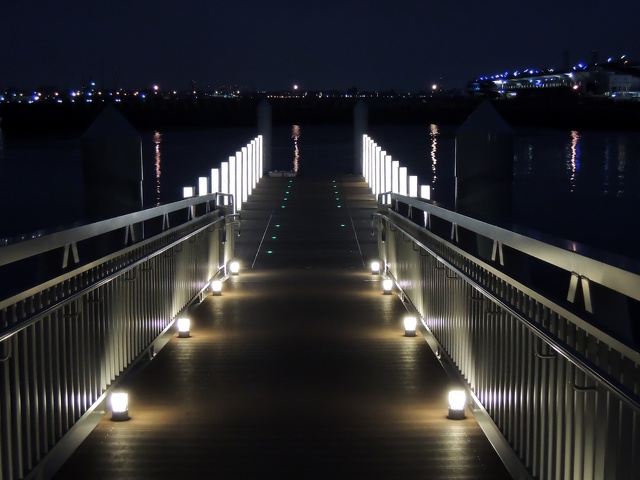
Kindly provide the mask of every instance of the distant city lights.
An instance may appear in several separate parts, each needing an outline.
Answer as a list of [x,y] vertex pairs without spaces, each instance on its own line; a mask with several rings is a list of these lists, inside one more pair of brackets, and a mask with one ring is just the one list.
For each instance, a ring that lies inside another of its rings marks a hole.
[[615,97],[622,96],[633,99],[640,99],[640,63],[630,64],[623,56],[616,62],[610,56],[606,63],[594,62],[590,64],[579,62],[572,66],[567,66],[563,69],[547,68],[536,69],[530,68],[505,72],[488,76],[481,76],[470,82],[467,87],[468,93],[473,96],[484,96],[510,98],[537,89],[553,90],[607,97]]
[[509,98],[523,95],[526,91],[559,89],[574,94],[598,95],[603,97],[640,99],[640,62],[630,62],[626,55],[607,57],[605,61],[579,62],[567,64],[562,68],[530,68],[507,70],[489,75],[480,76],[468,82],[466,89],[446,89],[443,80],[435,75],[423,85],[422,89],[412,92],[398,92],[392,89],[384,91],[374,90],[361,90],[355,87],[344,90],[334,89],[305,90],[299,83],[294,83],[279,90],[263,91],[250,90],[237,84],[200,88],[192,80],[182,91],[174,88],[162,89],[161,83],[148,83],[142,88],[103,87],[93,81],[83,82],[81,87],[61,88],[54,86],[43,86],[32,89],[9,87],[0,88],[0,104],[54,104],[87,103],[100,104],[109,102],[124,103],[137,103],[183,100],[235,99],[246,98],[289,99],[349,99],[364,98],[383,99],[406,98],[451,97],[463,95],[486,96]]

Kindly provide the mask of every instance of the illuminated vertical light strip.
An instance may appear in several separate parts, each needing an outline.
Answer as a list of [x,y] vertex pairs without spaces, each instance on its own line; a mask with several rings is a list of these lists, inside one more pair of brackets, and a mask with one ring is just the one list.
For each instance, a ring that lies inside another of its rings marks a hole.
[[380,150],[380,157],[378,167],[378,171],[379,185],[378,194],[384,193],[385,189],[385,158],[387,154],[385,150]]
[[263,175],[262,169],[264,157],[264,152],[263,150],[264,148],[262,144],[262,135],[258,135],[258,180],[259,182],[262,178],[262,173]]
[[420,197],[424,199],[430,200],[430,189],[431,189],[430,185],[421,185],[420,190]]
[[[220,167],[220,177],[221,181],[220,190],[221,193],[230,194],[229,187],[230,184],[229,179],[229,162],[221,162]],[[228,199],[226,196],[224,199],[224,205],[228,205]]]
[[385,159],[387,158],[387,151],[383,149],[381,153],[380,151],[380,192],[378,193],[384,193],[387,189],[385,184],[384,183],[386,179],[385,175],[384,174]]
[[409,176],[409,197],[417,197],[418,195],[418,177],[414,175],[410,175],[412,176]]
[[254,188],[257,187],[260,180],[259,172],[260,152],[259,138],[257,137],[253,140],[254,146]]
[[407,195],[407,167],[400,167],[399,170],[399,194],[402,195]]
[[234,202],[237,202],[236,195],[236,156],[229,156],[229,194],[234,195]]
[[220,182],[219,180],[220,172],[218,168],[212,168],[211,171],[211,193],[216,193],[220,192]]
[[236,152],[236,197],[235,195],[236,211],[241,210],[243,201],[242,188],[242,166],[243,162],[241,150]]
[[257,147],[256,143],[256,139],[253,139],[250,144],[250,157],[251,179],[251,194],[257,185],[257,170],[256,166],[257,162],[256,153]]
[[375,149],[375,154],[372,174],[373,186],[372,190],[377,199],[377,195],[379,192],[379,167],[381,147],[377,145]]
[[198,196],[204,196],[208,194],[208,178],[206,177],[199,177],[198,180]]
[[374,180],[375,176],[374,172],[376,160],[376,146],[377,148],[376,142],[372,141],[369,144],[369,187],[373,193]]
[[371,139],[367,136],[366,147],[366,181],[370,188],[371,186],[371,157],[372,143]]
[[365,134],[363,134],[362,141],[362,169],[364,178],[366,182],[369,183],[368,167],[369,155],[369,149],[368,151],[369,143],[369,137]]
[[375,142],[372,142],[370,146],[370,165],[369,169],[370,173],[370,186],[373,193],[375,184],[375,159],[378,146]]
[[367,143],[367,138],[366,134],[362,134],[361,145],[361,159],[360,159],[363,176],[366,182],[367,179],[366,163],[367,157],[366,149]]
[[394,193],[398,194],[399,192],[399,161],[395,160],[393,161],[392,162],[392,182],[391,191]]
[[[385,188],[384,193],[390,192],[392,188],[392,157],[389,155],[385,155]],[[386,204],[390,203],[390,197],[388,194],[385,199]]]
[[367,175],[366,180],[370,188],[371,186],[371,166],[372,158],[371,154],[372,150],[372,143],[373,143],[369,137],[367,137],[367,141],[366,166],[366,171]]
[[241,210],[242,204],[242,151],[237,151],[235,156],[236,160],[235,165],[236,170],[235,175],[235,188],[236,196],[235,194],[236,211]]
[[378,146],[374,143],[372,146],[371,158],[370,173],[370,185],[372,193],[375,195],[376,183],[377,179],[376,178],[376,159]]
[[247,152],[246,161],[246,171],[247,197],[251,195],[253,188],[253,173],[254,173],[252,157],[252,146],[249,142],[246,147]]
[[369,188],[371,188],[371,192],[375,195],[376,183],[375,173],[376,161],[376,148],[372,145],[371,151],[371,155],[369,158]]
[[257,166],[258,158],[258,145],[255,138],[250,142],[249,154],[251,173],[251,191],[248,193],[253,193],[253,192],[258,184],[258,170]]
[[263,154],[264,156],[263,147],[263,136],[258,134],[258,179],[261,179],[263,175],[263,167],[264,161]]
[[248,167],[249,163],[248,158],[248,147],[243,147],[242,150],[242,196],[243,202],[247,202],[248,198],[249,188],[249,183],[250,171]]
[[369,184],[372,192],[374,191],[375,179],[375,154],[377,146],[374,141],[370,145],[370,150],[369,171],[369,175],[370,179]]

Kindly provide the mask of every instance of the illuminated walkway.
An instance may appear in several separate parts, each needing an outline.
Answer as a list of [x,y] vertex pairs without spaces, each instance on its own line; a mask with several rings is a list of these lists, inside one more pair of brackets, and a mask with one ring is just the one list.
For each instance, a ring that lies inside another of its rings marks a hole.
[[422,337],[405,337],[400,323],[405,310],[397,296],[381,294],[380,280],[363,265],[377,252],[370,230],[370,216],[376,207],[361,177],[328,178],[264,179],[242,212],[242,233],[235,248],[244,269],[224,283],[222,296],[208,297],[194,309],[191,338],[173,338],[146,368],[130,380],[130,421],[112,422],[109,413],[59,472],[57,478],[233,478],[331,479],[354,478],[477,478],[510,478],[470,413],[461,421],[447,419],[446,389],[451,383]]

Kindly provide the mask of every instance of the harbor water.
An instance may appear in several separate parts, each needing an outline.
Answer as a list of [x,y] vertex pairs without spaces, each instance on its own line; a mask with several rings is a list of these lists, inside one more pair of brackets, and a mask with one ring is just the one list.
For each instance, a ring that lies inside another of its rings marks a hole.
[[[515,130],[513,193],[513,216],[516,229],[540,233],[559,239],[578,243],[639,260],[640,230],[640,132],[572,131],[522,127]],[[83,200],[81,142],[79,137],[57,137],[35,134],[13,138],[6,135],[0,143],[0,237],[30,236],[34,232],[66,227],[82,222]],[[255,128],[194,128],[141,132],[143,163],[143,192],[145,208],[179,200],[184,186],[197,185],[197,177],[210,175],[210,171],[256,136]],[[393,125],[375,124],[369,127],[369,135],[413,175],[418,175],[420,184],[431,185],[432,200],[451,209],[454,205],[455,145],[456,125],[438,124]],[[353,170],[353,129],[349,124],[302,124],[273,127],[272,169],[289,170],[296,164],[300,176],[323,173],[347,173]]]

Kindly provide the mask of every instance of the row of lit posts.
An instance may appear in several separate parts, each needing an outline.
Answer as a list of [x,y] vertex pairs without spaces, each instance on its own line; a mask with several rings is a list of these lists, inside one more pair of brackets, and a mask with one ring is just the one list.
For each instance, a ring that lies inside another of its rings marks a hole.
[[[419,197],[425,199],[430,199],[430,185],[418,185],[418,177],[414,175],[409,175],[407,167],[400,166],[400,162],[392,159],[392,157],[368,135],[364,134],[362,139],[363,143],[362,150],[362,169],[364,177],[377,199],[379,194],[388,193],[394,193],[411,197]],[[388,199],[385,203],[390,203],[390,199]]]
[[[247,201],[249,196],[256,187],[263,174],[264,163],[263,146],[263,135],[259,135],[238,151],[225,162],[221,162],[219,168],[212,168],[210,177],[199,177],[198,182],[197,195],[202,196],[212,193],[220,193],[232,195],[235,201],[235,207],[237,211],[241,210],[243,203]],[[183,187],[183,194],[185,199],[196,195],[195,187]],[[224,204],[228,205],[229,197],[224,195]]]
[[[448,392],[448,418],[453,419],[465,419],[466,397],[466,391],[459,389],[455,389]],[[124,391],[114,391],[110,397],[110,404],[113,421],[122,421],[129,420],[128,397],[128,393]],[[382,274],[380,261],[374,260],[371,264],[371,270],[373,275],[380,275],[382,279],[383,294],[388,295],[392,294],[394,289],[394,282],[392,278]],[[174,322],[176,329],[178,338],[189,338],[191,335],[191,319],[187,316],[179,316]],[[404,335],[407,337],[415,337],[417,332],[418,320],[414,315],[406,315],[403,319]],[[218,296],[222,295],[222,287],[223,283],[221,279],[213,279],[209,286],[212,296]],[[229,268],[231,275],[238,275],[241,267],[237,261],[232,261]]]
[[[407,167],[401,167],[399,161],[393,159],[368,135],[364,134],[362,149],[362,173],[376,198],[381,194],[395,193],[400,195],[430,199],[430,185],[421,185],[418,189],[418,176],[408,175]],[[455,419],[465,419],[466,393],[463,389],[454,389],[449,392],[448,397],[449,403],[448,418]],[[382,274],[381,262],[376,260],[371,263],[371,270],[373,275],[381,275],[382,281],[383,294],[392,294],[394,287],[394,279]],[[411,337],[416,335],[418,320],[415,316],[408,315],[403,318],[403,324],[405,336]],[[385,205],[390,203],[390,197],[384,201]]]
[[[449,405],[448,414],[448,418],[457,420],[466,418],[465,411],[466,403],[466,392],[461,389],[454,389],[448,392],[448,401]],[[386,268],[383,269],[379,260],[373,260],[370,265],[372,275],[379,275],[382,280],[382,289],[384,295],[392,295],[395,283],[393,279],[386,274]],[[417,317],[410,315],[406,315],[403,320],[404,333],[405,337],[415,337],[417,331],[418,321]]]
[[[228,162],[221,162],[219,168],[211,168],[211,177],[198,177],[197,195],[202,196],[212,193],[228,194],[223,197],[225,206],[229,204],[229,196],[233,196],[236,210],[240,210],[262,176],[263,168],[263,135],[259,135],[234,155],[230,156]],[[128,392],[118,390],[111,393],[110,398],[110,405],[113,421],[122,421],[129,420]],[[174,322],[179,338],[190,338],[191,319],[186,316],[179,316]],[[213,279],[209,286],[212,295],[217,296],[221,295],[222,289],[222,279]],[[195,196],[197,192],[193,186],[183,187],[183,198],[189,198]],[[230,273],[234,275],[239,273],[239,264],[236,260],[229,263]]]
[[[125,421],[130,419],[129,413],[128,396],[128,392],[121,390],[116,390],[110,394],[109,402],[113,421]],[[191,318],[183,315],[176,318],[174,322],[178,338],[189,338],[191,335]],[[223,281],[219,278],[214,278],[209,285],[212,296],[218,296],[222,295],[222,289]],[[239,262],[234,260],[229,263],[229,270],[232,275],[238,275],[240,270],[240,266]]]

